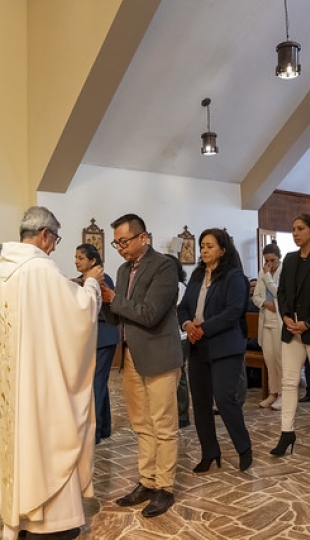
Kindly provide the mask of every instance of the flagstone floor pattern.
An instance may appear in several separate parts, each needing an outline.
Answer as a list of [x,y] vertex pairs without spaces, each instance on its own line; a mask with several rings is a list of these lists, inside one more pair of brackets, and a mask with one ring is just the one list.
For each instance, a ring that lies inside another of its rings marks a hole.
[[179,431],[179,455],[175,486],[175,504],[163,515],[150,519],[142,518],[141,511],[147,502],[132,508],[120,508],[115,503],[115,499],[131,491],[138,480],[136,438],[130,428],[121,390],[121,376],[117,369],[113,369],[110,378],[110,395],[112,407],[113,435],[96,446],[94,482],[96,498],[87,501],[86,513],[87,521],[78,540],[273,540],[301,540],[310,536],[310,403],[299,404],[296,422],[297,439],[293,454],[287,453],[283,458],[275,458],[268,453],[277,442],[280,431],[280,412],[258,408],[260,389],[249,389],[244,409],[246,421],[253,444],[254,462],[251,468],[242,474],[238,469],[238,457],[233,447],[220,417],[216,417],[217,430],[222,452],[222,466],[219,470],[214,462],[209,472],[203,475],[193,475],[192,468],[200,459],[200,451],[194,425]]
[[238,458],[220,417],[216,417],[217,431],[220,440],[222,455],[222,466],[219,470],[214,462],[206,475],[193,475],[192,468],[200,459],[200,451],[194,425],[179,431],[179,456],[175,487],[175,505],[164,515],[150,519],[142,518],[141,511],[146,503],[133,508],[120,508],[115,503],[115,499],[131,491],[138,480],[136,438],[130,428],[122,397],[121,376],[116,369],[112,371],[110,382],[113,422],[113,435],[96,446],[96,468],[94,478],[96,495],[101,505],[100,512],[92,518],[90,530],[81,535],[81,540],[161,540],[263,540],[282,539],[299,540],[310,537],[310,403],[299,404],[296,425],[297,439],[293,454],[288,454],[282,458],[275,458],[268,453],[277,442],[280,431],[280,412],[258,408],[260,389],[249,389],[245,407],[245,416],[253,444],[254,464],[249,471],[242,473],[238,470]]

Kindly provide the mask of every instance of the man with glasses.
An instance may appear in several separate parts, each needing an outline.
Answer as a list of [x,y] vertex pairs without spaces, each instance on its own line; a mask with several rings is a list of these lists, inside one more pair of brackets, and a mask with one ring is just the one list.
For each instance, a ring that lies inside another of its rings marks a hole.
[[44,207],[33,206],[26,211],[20,224],[20,242],[3,243],[0,261],[0,512],[4,523],[3,540],[16,540],[21,529],[26,540],[34,540],[38,538],[68,540],[79,535],[80,527],[85,522],[81,496],[93,496],[91,479],[95,433],[95,421],[91,404],[95,364],[97,314],[101,304],[100,284],[103,278],[103,271],[99,266],[89,270],[84,288],[80,287],[63,276],[49,255],[60,241],[58,231],[60,224],[53,214]]
[[138,434],[138,444],[139,484],[131,493],[117,500],[117,504],[123,507],[133,506],[149,500],[141,515],[145,517],[153,517],[164,513],[174,503],[173,486],[177,459],[178,445],[177,435],[178,426],[177,390],[182,364],[182,349],[176,314],[176,305],[178,293],[178,279],[175,265],[170,259],[155,251],[148,243],[148,234],[143,220],[135,214],[126,214],[110,224],[114,230],[114,240],[112,244],[126,261],[118,270],[115,292],[104,283],[101,290],[105,313],[109,322],[120,325],[123,342],[123,356],[122,360],[124,396],[132,428]]

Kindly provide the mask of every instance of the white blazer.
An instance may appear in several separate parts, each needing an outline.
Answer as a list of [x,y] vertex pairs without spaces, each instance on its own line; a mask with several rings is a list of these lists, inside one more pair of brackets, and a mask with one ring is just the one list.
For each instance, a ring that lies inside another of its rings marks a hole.
[[265,309],[263,306],[264,301],[266,301],[266,287],[272,295],[276,308],[277,317],[278,321],[278,325],[279,335],[281,335],[282,323],[281,317],[279,313],[277,297],[277,292],[282,266],[281,261],[273,277],[269,272],[265,273],[262,269],[259,273],[257,283],[255,287],[252,299],[254,304],[259,308],[258,342],[261,347],[263,344],[263,331],[265,315]]

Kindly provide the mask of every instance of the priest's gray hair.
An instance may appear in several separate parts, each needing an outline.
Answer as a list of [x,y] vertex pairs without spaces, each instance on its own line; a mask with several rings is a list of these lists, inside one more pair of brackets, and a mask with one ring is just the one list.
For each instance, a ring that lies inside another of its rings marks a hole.
[[59,228],[61,228],[61,225],[56,218],[52,212],[45,207],[41,206],[33,206],[26,210],[20,223],[19,232],[21,241],[26,238],[31,238],[35,236],[42,230],[45,228],[49,229],[53,233],[57,234]]

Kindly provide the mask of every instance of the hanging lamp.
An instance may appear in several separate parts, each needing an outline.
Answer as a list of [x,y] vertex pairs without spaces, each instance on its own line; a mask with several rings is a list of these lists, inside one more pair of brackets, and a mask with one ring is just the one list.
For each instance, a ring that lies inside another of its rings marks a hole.
[[276,75],[283,79],[289,80],[295,78],[301,74],[301,67],[299,57],[299,53],[301,49],[301,45],[299,43],[295,42],[289,40],[289,25],[287,5],[287,0],[284,0],[284,4],[286,27],[286,34],[287,40],[277,45],[276,50],[278,54],[278,64],[276,68]]
[[204,155],[213,155],[218,153],[219,149],[216,143],[217,133],[211,132],[210,127],[210,108],[211,98],[205,98],[201,103],[202,106],[206,108],[206,115],[207,131],[201,135],[202,142],[201,153]]

